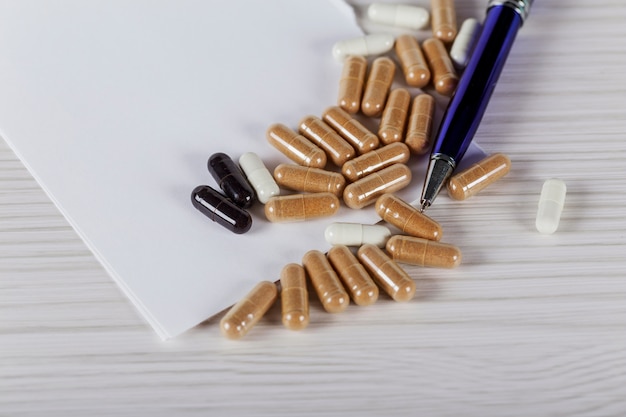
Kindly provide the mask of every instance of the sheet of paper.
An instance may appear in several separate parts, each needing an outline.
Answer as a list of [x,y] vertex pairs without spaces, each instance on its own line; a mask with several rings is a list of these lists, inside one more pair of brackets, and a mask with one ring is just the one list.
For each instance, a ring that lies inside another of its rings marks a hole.
[[[201,322],[235,302],[260,280],[276,280],[283,265],[299,261],[308,249],[328,249],[322,230],[333,221],[377,222],[373,209],[351,210],[343,207],[336,217],[303,223],[271,224],[265,218],[260,203],[252,209],[254,225],[246,235],[234,235],[200,214],[190,203],[190,191],[199,184],[215,185],[205,166],[210,154],[223,151],[237,160],[243,152],[256,151],[270,169],[287,160],[267,143],[264,132],[271,123],[282,122],[294,128],[305,114],[319,114],[335,101],[341,67],[332,58],[330,48],[335,41],[361,34],[353,18],[328,1],[203,2],[166,0],[121,2],[39,1],[1,3],[0,11],[0,135],[6,140],[99,260],[162,338],[170,338]],[[423,159],[413,161],[414,183],[400,195],[412,202],[418,197],[424,172]]]

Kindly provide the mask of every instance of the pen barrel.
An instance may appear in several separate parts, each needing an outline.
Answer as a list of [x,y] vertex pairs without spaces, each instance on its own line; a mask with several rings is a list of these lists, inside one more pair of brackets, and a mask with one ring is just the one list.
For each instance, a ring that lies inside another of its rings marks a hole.
[[475,134],[509,53],[517,33],[523,22],[522,16],[513,8],[506,5],[496,5],[488,9],[483,25],[483,29],[458,86],[445,112],[432,150],[432,154],[443,154],[453,158],[457,165],[465,153]]

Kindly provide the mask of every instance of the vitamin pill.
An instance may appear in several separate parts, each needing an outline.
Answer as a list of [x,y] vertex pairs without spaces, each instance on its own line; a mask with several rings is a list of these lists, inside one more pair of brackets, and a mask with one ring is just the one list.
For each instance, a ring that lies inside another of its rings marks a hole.
[[433,38],[425,40],[422,46],[432,74],[432,80],[435,90],[439,93],[446,96],[451,96],[455,90],[459,81],[452,63],[443,43],[439,39]]
[[396,40],[395,45],[395,51],[400,63],[407,84],[414,87],[421,88],[427,85],[430,81],[431,73],[426,60],[416,38],[409,34],[400,35]]
[[216,181],[221,189],[232,202],[243,208],[248,208],[254,203],[254,190],[239,168],[229,156],[223,153],[215,153],[209,159],[207,165],[210,173]]
[[392,193],[405,187],[411,182],[411,171],[405,164],[395,164],[381,170],[368,175],[349,185],[344,190],[343,199],[347,206],[354,209],[359,209],[375,202],[378,197],[385,193]]
[[274,283],[267,281],[262,281],[255,286],[249,293],[232,307],[220,321],[220,328],[223,335],[230,339],[236,339],[240,338],[249,332],[270,308],[276,300],[278,293],[277,287]]
[[376,211],[381,218],[399,229],[403,232],[415,237],[419,237],[431,240],[440,241],[442,234],[442,228],[438,223],[422,213],[417,209],[393,194],[383,194],[376,202]]
[[292,263],[283,267],[280,277],[281,289],[280,295],[281,299],[282,319],[283,325],[290,330],[300,330],[305,328],[309,323],[309,312],[308,293],[304,268],[300,265]]
[[421,155],[427,153],[430,149],[432,143],[431,136],[431,132],[435,107],[435,101],[433,97],[427,94],[419,94],[414,98],[410,113],[405,142],[413,154]]
[[307,116],[300,121],[299,128],[299,132],[326,152],[327,156],[332,160],[335,165],[341,166],[347,161],[355,156],[355,149],[333,129],[320,119],[314,116]]
[[341,62],[350,55],[356,55],[365,56],[382,54],[392,49],[394,44],[394,36],[390,34],[372,34],[340,41],[334,44],[332,49],[332,53],[335,59],[339,62]]
[[411,300],[415,296],[416,287],[414,282],[403,269],[387,256],[381,249],[374,245],[367,244],[360,247],[357,253],[358,258],[368,271],[376,283],[393,299],[400,302]]
[[319,168],[324,168],[327,162],[327,158],[325,152],[303,136],[295,132],[283,124],[274,124],[268,128],[266,135],[268,142],[291,160],[301,165]]
[[362,264],[360,263],[347,246],[339,245],[331,248],[328,252],[327,257],[343,283],[344,287],[348,292],[355,303],[360,306],[366,306],[375,303],[378,298],[379,292],[378,288]]
[[505,154],[497,153],[487,157],[466,169],[452,176],[449,180],[447,186],[448,194],[452,199],[459,200],[464,200],[474,195],[504,176],[510,171],[511,163],[509,159]]
[[455,39],[457,32],[456,12],[454,4],[454,0],[431,0],[431,20],[432,32],[436,38],[446,43],[450,43]]
[[321,217],[332,216],[339,210],[340,204],[338,197],[330,193],[317,193],[313,194],[299,194],[284,196],[273,197],[265,204],[265,214],[267,219],[272,222],[288,222],[301,221]]
[[450,57],[457,69],[463,69],[466,65],[472,52],[481,30],[481,25],[475,18],[468,18],[462,24],[451,48],[450,49]]
[[363,56],[354,55],[346,58],[342,71],[340,80],[337,104],[347,112],[353,114],[359,111],[361,102],[362,94],[364,86],[367,67],[367,61]]
[[552,234],[557,230],[564,204],[567,189],[566,185],[562,180],[556,179],[550,179],[544,182],[541,193],[538,205],[538,209],[536,219],[536,228],[540,233],[547,234]]
[[461,263],[461,251],[455,246],[426,239],[409,236],[396,235],[387,240],[386,249],[394,261],[421,266],[444,268],[455,268]]
[[345,179],[341,174],[316,168],[304,167],[298,165],[280,164],[274,169],[274,176],[278,184],[283,187],[298,191],[314,193],[318,193],[329,192],[334,194],[338,197],[342,196],[343,191],[345,187]]
[[236,234],[242,234],[250,230],[252,223],[252,219],[249,213],[245,210],[231,202],[228,198],[223,195],[209,186],[205,185],[197,186],[192,192],[191,200],[194,207],[205,215],[210,219]]
[[367,116],[372,117],[378,117],[382,113],[387,97],[390,88],[392,84],[395,73],[395,64],[389,57],[379,57],[373,61],[370,73],[366,83],[360,110]]
[[333,106],[325,110],[322,116],[323,120],[336,131],[346,140],[361,154],[379,147],[379,140],[377,136],[364,127],[361,123],[339,107]]
[[366,153],[345,163],[342,168],[342,173],[348,181],[353,182],[370,174],[396,163],[405,163],[409,160],[410,154],[409,148],[403,142],[398,142],[387,145],[375,150]]
[[391,91],[388,99],[384,108],[378,132],[379,139],[385,144],[389,144],[395,142],[399,142],[403,140],[407,116],[411,100],[410,94],[406,89],[398,88]]
[[325,240],[332,245],[359,246],[368,243],[381,247],[385,245],[391,234],[388,228],[382,225],[367,225],[356,223],[333,223],[325,228]]
[[342,284],[326,257],[322,252],[315,250],[311,250],[303,256],[302,263],[321,302],[326,311],[332,313],[338,313],[344,311],[349,304],[349,297]]
[[257,197],[260,202],[264,205],[272,196],[280,195],[280,190],[271,174],[257,154],[252,152],[248,152],[243,154],[239,159],[239,165],[254,189]]
[[375,3],[368,6],[367,13],[369,20],[373,22],[396,27],[414,30],[420,30],[426,28],[429,22],[429,13],[426,9],[421,7],[398,4]]

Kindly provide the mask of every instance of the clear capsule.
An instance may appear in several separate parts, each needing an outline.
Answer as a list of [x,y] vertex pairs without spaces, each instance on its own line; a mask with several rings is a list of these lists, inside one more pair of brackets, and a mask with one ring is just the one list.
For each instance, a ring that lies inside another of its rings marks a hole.
[[391,91],[383,111],[378,132],[378,136],[383,144],[388,144],[404,140],[404,135],[408,112],[411,101],[411,96],[407,89],[402,88],[398,88]]
[[552,234],[558,229],[566,195],[567,189],[566,185],[561,179],[549,179],[543,184],[538,206],[536,218],[536,229],[543,234]]
[[384,108],[388,93],[393,81],[396,67],[394,62],[389,57],[379,57],[374,60],[372,64],[370,73],[366,82],[361,105],[361,111],[367,116],[372,117],[376,117],[380,116]]
[[432,126],[435,109],[435,101],[433,97],[428,94],[419,94],[414,98],[410,113],[405,142],[413,154],[421,155],[429,152],[432,143],[431,136]]
[[405,164],[409,160],[410,154],[409,148],[403,142],[396,142],[366,153],[345,163],[342,167],[342,173],[348,181],[353,182],[370,174],[397,163]]
[[360,306],[366,306],[375,303],[378,298],[379,292],[378,288],[363,266],[352,253],[347,246],[339,245],[335,245],[327,252],[327,257],[340,278],[353,301]]
[[278,290],[274,283],[267,281],[262,281],[255,286],[249,293],[232,307],[220,321],[220,328],[223,335],[230,339],[236,339],[240,338],[249,332],[270,308],[275,301],[278,295]]
[[497,153],[487,157],[475,164],[460,172],[453,175],[449,180],[447,186],[448,195],[453,199],[458,200],[464,200],[478,193],[510,172],[511,163],[509,159],[505,154]]
[[419,237],[431,240],[440,241],[442,234],[442,228],[438,223],[398,197],[390,193],[379,196],[375,206],[377,214],[384,220],[404,232],[412,236]]
[[375,3],[368,6],[367,13],[369,20],[373,22],[396,27],[414,30],[421,30],[427,27],[429,22],[429,12],[425,8],[400,4]]
[[359,246],[368,243],[373,244],[380,247],[384,247],[391,234],[388,228],[382,225],[368,225],[357,223],[343,223],[333,223],[326,227],[325,232],[325,240],[332,245]]
[[361,102],[367,68],[367,60],[362,56],[355,55],[345,58],[340,80],[337,104],[344,110],[349,113],[353,114],[359,111]]
[[288,164],[279,164],[274,171],[274,178],[279,185],[286,188],[297,191],[313,193],[318,193],[329,192],[334,194],[338,197],[342,196],[346,182],[344,177],[339,173],[324,170],[320,169]]
[[264,204],[272,197],[280,194],[280,190],[271,174],[257,154],[252,152],[242,154],[239,160],[239,165],[254,189],[259,202]]
[[374,245],[367,244],[360,247],[357,253],[358,258],[368,271],[376,283],[393,299],[399,302],[403,302],[411,300],[414,296],[416,291],[416,287],[415,283],[402,268],[385,254],[381,249]]
[[381,170],[368,175],[349,185],[344,189],[343,200],[348,207],[355,209],[359,209],[375,202],[377,198],[385,193],[392,193],[405,187],[410,183],[412,174],[410,169],[405,164],[395,164]]
[[325,310],[330,313],[338,313],[343,311],[349,306],[349,296],[336,273],[323,253],[316,250],[311,250],[306,253],[302,259],[302,263],[320,300]]
[[394,36],[390,34],[372,34],[340,41],[334,44],[332,49],[332,53],[334,57],[338,62],[342,62],[347,57],[351,55],[358,55],[365,56],[382,54],[387,52],[393,48],[394,42]]
[[324,168],[327,162],[327,157],[324,151],[303,136],[298,134],[283,124],[273,124],[268,129],[266,135],[268,142],[278,150],[290,159],[300,165],[320,168]]
[[432,32],[436,38],[447,44],[453,42],[457,34],[456,10],[455,9],[454,0],[431,0],[431,20]]
[[291,330],[303,330],[309,323],[309,312],[308,293],[304,268],[300,265],[292,263],[283,267],[280,277],[281,289],[280,296],[281,300],[282,320],[284,326]]
[[425,40],[422,46],[432,74],[432,80],[435,90],[439,93],[446,96],[451,96],[454,92],[458,84],[459,80],[451,60],[443,43],[439,39],[433,38]]
[[326,152],[327,156],[332,160],[335,165],[342,166],[345,162],[354,157],[356,153],[353,147],[334,130],[323,121],[315,116],[306,116],[299,122],[299,132]]
[[431,77],[431,73],[426,60],[416,38],[409,34],[405,34],[400,36],[396,39],[395,46],[395,51],[400,63],[407,84],[414,87],[421,88],[427,85],[430,81]]
[[394,235],[386,242],[386,250],[391,256],[394,261],[421,266],[443,268],[456,268],[461,262],[461,252],[458,247],[452,245],[412,236]]
[[314,194],[297,194],[285,196],[272,197],[265,205],[265,214],[267,219],[271,222],[290,222],[303,221],[315,218],[331,216],[338,212],[340,205],[339,199],[334,194],[328,193],[316,193]]
[[450,49],[450,57],[457,69],[461,70],[466,67],[470,55],[473,50],[481,31],[481,25],[475,18],[468,18],[463,22],[457,35]]
[[336,106],[333,106],[326,109],[322,115],[322,119],[337,132],[356,149],[359,155],[379,147],[379,138],[362,125],[359,121],[342,109]]

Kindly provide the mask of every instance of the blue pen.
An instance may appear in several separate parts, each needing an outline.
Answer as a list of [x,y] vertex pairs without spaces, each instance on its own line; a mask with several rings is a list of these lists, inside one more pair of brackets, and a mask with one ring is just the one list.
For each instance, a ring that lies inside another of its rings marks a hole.
[[421,212],[429,207],[462,158],[472,140],[482,118],[517,33],[527,16],[533,0],[511,0],[505,1],[489,0],[482,31],[457,88],[445,112],[432,150],[421,199]]

